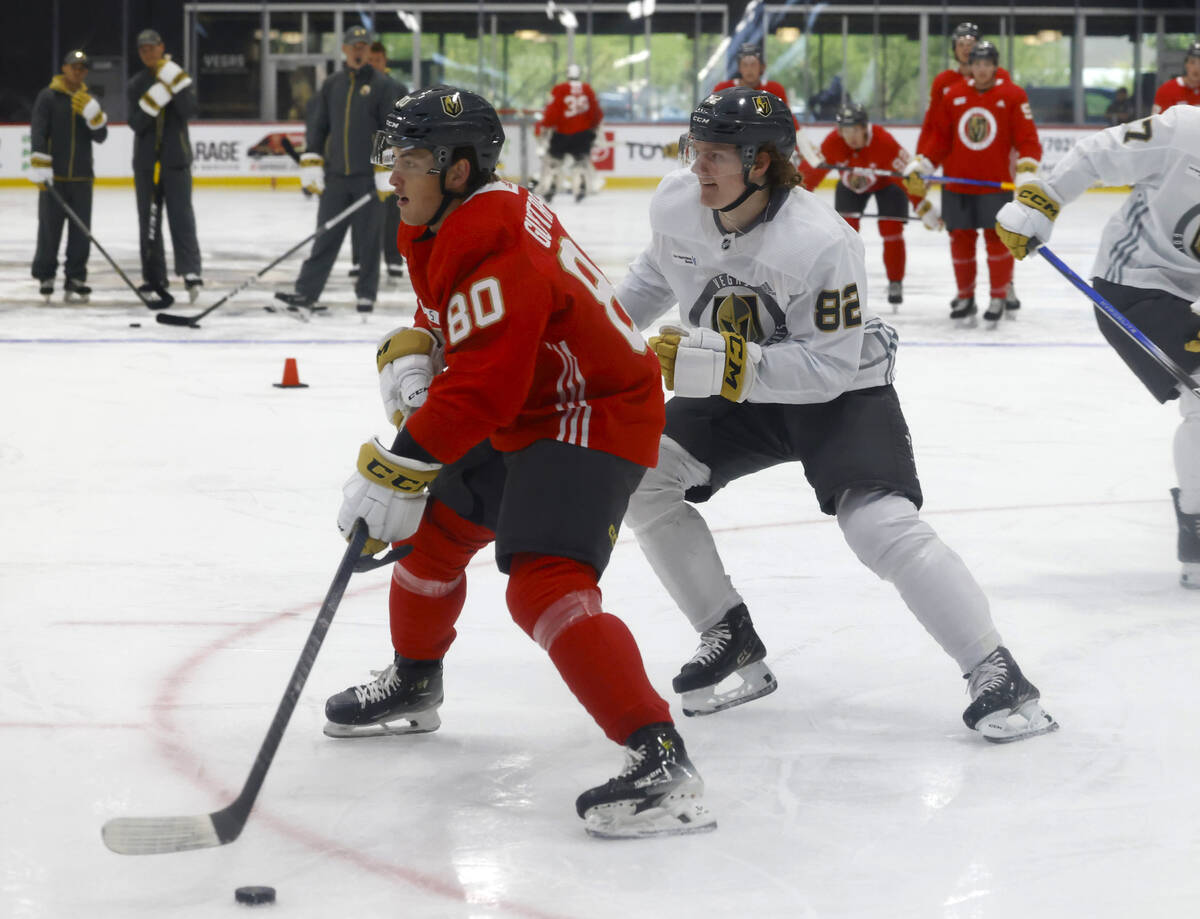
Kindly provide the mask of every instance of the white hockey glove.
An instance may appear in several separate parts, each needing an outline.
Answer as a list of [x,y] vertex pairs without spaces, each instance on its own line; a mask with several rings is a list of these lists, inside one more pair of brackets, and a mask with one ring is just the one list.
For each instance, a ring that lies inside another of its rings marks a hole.
[[90,130],[95,131],[104,127],[107,122],[107,117],[96,100],[84,90],[80,89],[71,96],[72,110],[84,118]]
[[323,157],[315,153],[303,153],[300,158],[300,175],[301,187],[311,193],[319,195],[323,193],[325,186]]
[[1059,213],[1061,206],[1042,185],[1032,181],[1020,187],[1015,200],[1004,205],[998,213],[995,228],[997,234],[1016,259],[1021,260],[1036,249],[1037,245],[1048,242],[1053,230],[1053,223]]
[[157,118],[163,107],[171,101],[171,94],[169,88],[163,83],[156,80],[142,96],[139,100],[139,107],[148,115],[153,118]]
[[403,327],[393,331],[381,341],[377,351],[380,391],[389,422],[399,427],[407,416],[423,405],[433,378],[443,367],[441,349],[432,333],[422,329]]
[[361,446],[356,471],[343,487],[343,502],[337,518],[338,529],[348,541],[355,519],[364,518],[370,536],[364,548],[364,554],[373,555],[387,548],[389,544],[409,538],[418,529],[428,496],[428,486],[441,470],[441,464],[431,464],[393,454],[375,438]]
[[1036,179],[1039,166],[1039,161],[1029,158],[1019,158],[1016,164],[1014,183],[1015,188],[1019,189],[1024,185]]
[[53,176],[52,159],[49,154],[35,152],[30,155],[30,165],[29,180],[35,184],[40,190],[45,191],[49,185],[53,185]]
[[172,97],[192,84],[192,78],[180,66],[168,57],[164,57],[158,65],[156,70],[157,80],[167,88]]
[[938,209],[929,198],[925,198],[916,209],[916,214],[921,220],[926,229],[933,231],[939,231],[944,229],[944,223]]
[[921,198],[926,197],[927,187],[923,177],[934,173],[934,166],[925,156],[917,155],[909,162],[903,171],[903,182],[908,193],[914,197]]
[[733,402],[743,402],[753,388],[757,366],[762,356],[762,347],[733,332],[718,332],[708,329],[686,330],[671,326],[660,327],[660,334],[650,338],[649,345],[658,357],[666,387],[682,397],[697,398],[719,395]]

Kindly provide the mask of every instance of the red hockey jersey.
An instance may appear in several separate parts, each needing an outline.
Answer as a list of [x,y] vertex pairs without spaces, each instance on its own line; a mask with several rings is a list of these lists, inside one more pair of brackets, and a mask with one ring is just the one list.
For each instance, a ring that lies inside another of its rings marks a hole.
[[[969,82],[947,92],[935,115],[931,141],[926,155],[935,165],[940,164],[944,175],[1001,182],[1012,182],[1012,150],[1020,158],[1040,162],[1042,149],[1025,91],[1010,82],[997,80],[990,89],[980,91]],[[985,194],[994,190],[986,187],[951,184],[944,186],[952,191],[970,194]]]
[[1200,87],[1196,88],[1189,87],[1184,81],[1182,77],[1177,77],[1162,84],[1157,91],[1154,100],[1153,113],[1158,114],[1177,104],[1200,105]]
[[[830,132],[820,145],[823,162],[835,166],[848,166],[857,169],[875,169],[891,171],[902,171],[911,157],[891,133],[881,126],[871,124],[868,128],[868,142],[865,147],[857,150],[851,148],[836,129]],[[887,176],[877,176],[866,173],[842,171],[839,177],[840,181],[853,191],[863,194],[875,192],[890,184],[903,185],[902,178]],[[813,190],[827,174],[829,170],[815,168],[801,160],[800,167],[806,189]]]
[[552,439],[613,454],[649,468],[655,466],[665,417],[659,363],[616,299],[612,285],[575,243],[540,198],[509,182],[494,182],[476,192],[448,216],[436,236],[426,236],[426,228],[401,225],[397,245],[407,261],[418,304],[417,326],[432,330],[445,347],[446,370],[435,377],[424,405],[407,420],[406,429],[438,461],[452,462],[485,437],[500,451],[516,451],[539,439]]
[[550,130],[563,134],[575,134],[594,129],[602,122],[603,112],[590,85],[580,81],[567,81],[552,87],[551,98],[544,111],[537,131]]
[[[770,80],[762,80],[756,88],[773,94],[780,98],[786,105],[788,103],[786,92],[780,83]],[[713,87],[712,92],[718,92],[722,90],[732,88],[743,85],[740,79],[735,78],[722,81],[718,83]]]
[[[916,149],[917,154],[928,157],[928,150],[931,140],[934,113],[947,93],[965,83],[970,79],[957,68],[941,71],[934,79],[931,87],[929,104],[924,115]],[[1013,82],[1010,73],[1003,68],[997,67],[995,74],[996,81]]]

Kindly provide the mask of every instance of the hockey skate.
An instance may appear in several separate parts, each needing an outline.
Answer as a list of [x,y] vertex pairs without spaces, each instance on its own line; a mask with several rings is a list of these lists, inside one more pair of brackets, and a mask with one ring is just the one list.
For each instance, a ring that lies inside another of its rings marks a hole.
[[[775,677],[764,661],[766,650],[754,629],[745,605],[741,603],[728,612],[720,622],[702,633],[700,646],[673,681],[674,691],[682,695],[683,712],[688,717],[712,714],[753,700],[771,693],[778,687]],[[722,690],[719,685],[728,679],[737,679],[735,684]]]
[[1016,312],[1021,308],[1021,302],[1016,296],[1014,284],[1010,282],[1007,286],[1005,298],[1005,303],[1006,317],[1009,319],[1016,319]]
[[660,723],[641,727],[628,738],[625,745],[626,766],[617,777],[580,795],[576,803],[578,815],[585,820],[586,833],[601,838],[630,838],[697,833],[716,829],[716,819],[702,803],[704,784],[688,757],[682,740],[672,724]]
[[53,278],[39,281],[39,294],[46,303],[50,303],[54,290],[54,283]]
[[275,299],[286,306],[281,307],[276,304],[269,304],[263,308],[269,312],[286,314],[307,322],[310,317],[327,309],[324,305],[320,305],[316,301],[298,293],[288,292],[275,292]]
[[204,283],[201,277],[196,274],[184,274],[185,288],[190,302],[195,302],[199,296]]
[[1026,679],[1007,649],[1000,645],[969,674],[964,675],[972,701],[963,714],[963,720],[969,728],[979,731],[990,743],[1007,743],[1055,731],[1060,725],[1040,706],[1040,696],[1036,687]]
[[67,278],[65,282],[64,287],[64,302],[69,303],[88,303],[92,289],[80,280]]
[[1005,311],[1005,306],[1006,302],[1004,298],[994,298],[990,298],[988,308],[983,315],[984,320],[988,323],[988,328],[995,328],[997,323],[1003,318]]
[[1174,487],[1171,491],[1178,527],[1177,552],[1182,568],[1180,579],[1181,586],[1188,589],[1200,589],[1200,514],[1187,514],[1181,511],[1179,500],[1180,490]]
[[349,688],[328,698],[325,709],[327,721],[323,731],[327,736],[341,738],[434,732],[441,724],[438,709],[443,702],[442,661],[413,661],[396,654],[393,663],[382,671],[371,671],[376,678],[372,682]]
[[901,281],[891,281],[888,283],[887,302],[893,306],[893,312],[897,312],[896,307],[903,302],[903,290]]
[[959,297],[951,301],[951,306],[950,316],[951,320],[958,322],[965,328],[972,328],[976,326],[977,307],[973,297]]

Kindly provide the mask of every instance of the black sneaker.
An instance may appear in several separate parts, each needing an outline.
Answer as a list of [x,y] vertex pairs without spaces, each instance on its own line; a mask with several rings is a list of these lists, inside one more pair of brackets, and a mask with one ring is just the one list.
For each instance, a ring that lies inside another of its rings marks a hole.
[[326,735],[338,738],[387,734],[425,733],[437,730],[441,723],[437,711],[443,701],[442,665],[440,660],[426,661],[411,660],[395,654],[393,663],[382,671],[373,672],[376,677],[372,682],[349,688],[327,699],[325,710],[328,721],[324,729]]
[[687,755],[683,741],[671,723],[658,723],[645,726],[634,732],[625,743],[626,766],[618,776],[581,794],[576,801],[577,814],[585,820],[587,832],[595,836],[615,838],[691,833],[715,829],[716,821],[702,804],[704,784]]

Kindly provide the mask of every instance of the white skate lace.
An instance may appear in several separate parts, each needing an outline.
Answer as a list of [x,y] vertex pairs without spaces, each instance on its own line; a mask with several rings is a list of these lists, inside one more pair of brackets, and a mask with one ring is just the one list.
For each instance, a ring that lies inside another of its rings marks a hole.
[[354,692],[361,707],[366,707],[367,704],[382,701],[398,686],[399,682],[394,663],[381,671],[370,671],[377,678],[372,682],[355,688]]
[[697,663],[706,664],[718,657],[731,639],[731,631],[728,625],[723,622],[701,633],[701,644],[688,664]]
[[620,774],[619,778],[626,778],[637,770],[646,757],[644,747],[625,748],[625,765]]
[[994,657],[988,657],[971,673],[968,685],[968,692],[971,699],[976,699],[985,692],[1001,687],[1008,679],[1007,669],[999,659]]

